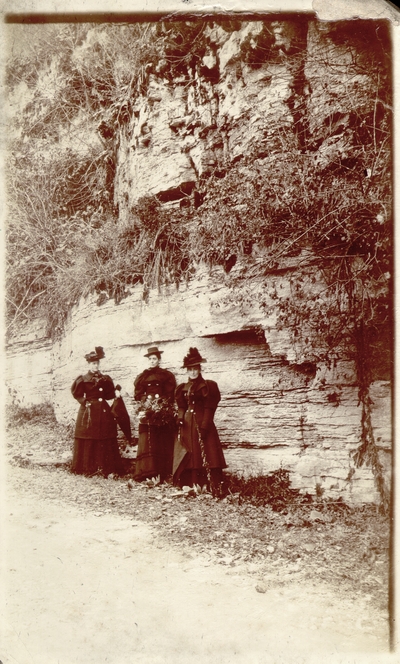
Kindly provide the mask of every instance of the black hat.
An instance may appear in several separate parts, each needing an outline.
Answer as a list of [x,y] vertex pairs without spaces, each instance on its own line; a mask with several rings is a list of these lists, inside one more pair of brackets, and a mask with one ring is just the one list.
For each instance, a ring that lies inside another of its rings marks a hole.
[[155,346],[152,347],[148,348],[147,354],[144,355],[144,357],[148,357],[151,355],[155,355],[159,357],[160,360],[161,354],[165,351],[161,351]]
[[197,348],[190,347],[189,350],[188,354],[184,357],[183,363],[183,367],[181,368],[187,368],[198,365],[201,363],[207,362],[207,360],[201,357],[201,356]]
[[89,362],[94,362],[102,359],[106,356],[104,352],[103,347],[95,347],[95,351],[92,351],[84,356],[88,363]]

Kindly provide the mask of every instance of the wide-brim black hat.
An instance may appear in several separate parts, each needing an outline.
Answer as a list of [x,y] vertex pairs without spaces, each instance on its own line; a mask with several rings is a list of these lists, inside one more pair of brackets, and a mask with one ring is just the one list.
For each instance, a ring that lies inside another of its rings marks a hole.
[[104,358],[105,357],[105,353],[104,352],[103,347],[95,347],[95,350],[90,352],[84,356],[87,361],[89,362],[93,362],[98,361]]
[[183,360],[183,364],[182,368],[187,368],[201,364],[207,362],[207,359],[202,358],[197,348],[190,347],[188,353]]
[[148,348],[148,350],[144,357],[149,357],[150,355],[154,355],[161,356],[161,354],[165,351],[161,351],[155,346]]

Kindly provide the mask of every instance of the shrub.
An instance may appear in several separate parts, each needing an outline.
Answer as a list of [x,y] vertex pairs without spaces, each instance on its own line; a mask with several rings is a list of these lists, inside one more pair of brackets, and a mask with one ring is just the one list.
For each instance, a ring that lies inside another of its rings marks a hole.
[[270,505],[274,511],[280,511],[294,504],[309,503],[313,499],[308,494],[302,495],[298,489],[295,489],[290,486],[290,471],[281,468],[263,476],[255,476],[245,477],[245,475],[226,473],[226,479],[225,490],[230,496],[234,496],[240,504],[242,502],[249,502],[257,506],[261,506]]

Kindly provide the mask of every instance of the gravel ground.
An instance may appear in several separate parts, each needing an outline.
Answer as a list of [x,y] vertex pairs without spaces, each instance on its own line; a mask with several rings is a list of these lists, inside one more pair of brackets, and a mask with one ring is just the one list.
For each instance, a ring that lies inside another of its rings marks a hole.
[[57,502],[72,503],[96,515],[113,514],[130,516],[151,524],[169,545],[181,548],[183,540],[190,555],[202,554],[210,564],[216,563],[254,576],[258,592],[265,592],[269,588],[303,580],[326,584],[345,597],[361,598],[383,618],[387,619],[388,588],[389,518],[379,513],[378,507],[370,505],[357,509],[342,504],[320,501],[304,504],[289,504],[281,511],[274,511],[270,505],[258,506],[236,494],[217,500],[207,493],[193,496],[168,484],[160,485],[133,482],[128,472],[124,478],[83,477],[70,474],[68,462],[71,454],[72,431],[55,423],[50,413],[41,413],[29,420],[14,418],[7,431],[7,456],[13,468],[9,481],[18,482],[18,491]]

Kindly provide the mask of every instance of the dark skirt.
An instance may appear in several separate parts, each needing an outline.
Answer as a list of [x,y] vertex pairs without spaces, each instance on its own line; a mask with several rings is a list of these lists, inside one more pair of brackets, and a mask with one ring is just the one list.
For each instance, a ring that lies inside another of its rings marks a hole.
[[75,438],[73,456],[71,470],[74,473],[92,476],[90,475],[100,474],[106,477],[111,473],[123,474],[123,463],[120,454],[116,438],[100,439],[91,439]]
[[[174,483],[182,488],[184,486],[193,487],[195,484],[201,487],[206,486],[208,490],[211,490],[209,479],[206,471],[204,468],[200,469],[194,469],[188,468],[181,472],[178,478],[174,477]],[[221,468],[210,468],[210,476],[211,482],[214,488],[220,487],[224,480],[223,471]]]
[[172,475],[172,468],[174,437],[174,430],[172,426],[166,425],[156,426],[143,423],[139,425],[139,435],[134,480],[141,481],[150,478],[160,476],[161,482]]
[[[174,483],[180,486],[198,484],[201,486],[206,483],[205,479],[207,476],[202,455],[195,415],[190,411],[186,411],[184,416],[183,423],[179,436],[175,440],[173,465]],[[222,469],[227,467],[218,433],[213,421],[202,442],[208,466],[212,470],[215,477],[222,477]]]

